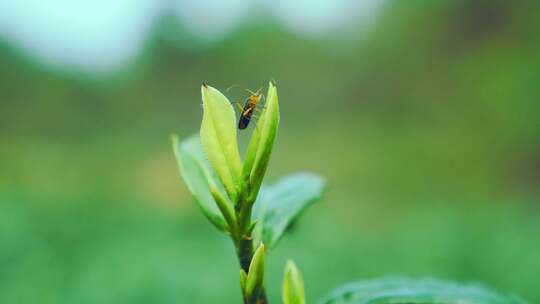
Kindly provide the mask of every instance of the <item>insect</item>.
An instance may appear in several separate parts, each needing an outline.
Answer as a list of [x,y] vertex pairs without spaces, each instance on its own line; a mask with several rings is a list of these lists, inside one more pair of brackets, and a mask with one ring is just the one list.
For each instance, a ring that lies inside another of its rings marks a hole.
[[243,106],[237,102],[237,107],[239,108],[240,114],[238,126],[239,129],[242,130],[247,128],[253,116],[255,111],[259,111],[258,107],[259,103],[264,96],[260,92],[261,88],[255,92],[250,90],[246,89],[251,95],[247,97],[245,101]]

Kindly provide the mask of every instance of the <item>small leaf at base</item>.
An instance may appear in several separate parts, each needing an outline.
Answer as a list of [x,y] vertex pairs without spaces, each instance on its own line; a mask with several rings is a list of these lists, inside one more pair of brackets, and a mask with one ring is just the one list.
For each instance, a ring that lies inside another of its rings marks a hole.
[[301,275],[294,262],[290,260],[286,263],[282,291],[282,296],[283,304],[305,304],[304,283]]
[[250,303],[254,302],[258,298],[259,294],[262,289],[264,280],[264,262],[265,246],[261,243],[258,247],[254,254],[250,264],[246,282],[245,294],[246,298],[250,300]]

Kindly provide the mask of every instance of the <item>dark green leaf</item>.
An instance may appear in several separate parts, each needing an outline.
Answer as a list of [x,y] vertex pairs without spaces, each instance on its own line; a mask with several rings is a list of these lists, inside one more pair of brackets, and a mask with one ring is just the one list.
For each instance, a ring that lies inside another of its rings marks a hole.
[[348,284],[333,291],[330,295],[320,302],[320,304],[526,304],[523,301],[515,297],[498,294],[487,288],[478,284],[460,284],[452,282],[447,282],[434,279],[415,279],[395,277],[384,278],[364,281]]
[[320,177],[309,173],[299,173],[283,178],[271,187],[263,187],[260,196],[255,205],[253,211],[254,220],[258,220],[258,228],[254,231],[256,239],[261,239],[270,248],[275,246],[286,230],[298,217],[305,208],[316,201],[321,198],[324,188],[325,183]]

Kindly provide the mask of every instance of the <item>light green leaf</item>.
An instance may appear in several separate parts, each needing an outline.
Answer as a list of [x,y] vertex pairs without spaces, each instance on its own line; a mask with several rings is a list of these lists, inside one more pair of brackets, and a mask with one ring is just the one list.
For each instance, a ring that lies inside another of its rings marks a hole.
[[316,175],[308,173],[297,173],[281,179],[274,185],[270,187],[263,187],[260,197],[255,204],[253,210],[253,220],[257,220],[259,226],[254,230],[255,239],[261,239],[270,248],[274,247],[290,225],[298,218],[302,211],[322,197],[325,185],[323,179]]
[[278,129],[280,115],[279,114],[279,105],[276,87],[270,81],[266,100],[267,100],[256,127],[252,134],[248,147],[242,171],[242,177],[245,183],[249,185],[249,192],[248,200],[252,202],[256,199],[266,171]]
[[282,291],[282,296],[283,304],[305,304],[305,300],[304,285],[302,277],[294,262],[290,260],[286,263]]
[[232,201],[236,203],[237,193],[237,186],[241,174],[242,166],[238,149],[236,127],[236,122],[235,113],[229,100],[220,92],[216,89],[207,85],[203,85],[201,89],[204,113],[200,132],[201,142],[205,153],[209,161]]
[[335,290],[327,297],[319,303],[322,304],[395,304],[399,303],[416,304],[525,304],[525,302],[513,296],[508,296],[499,294],[483,286],[476,284],[460,284],[452,282],[447,282],[434,279],[415,279],[394,277],[363,281],[346,285]]
[[254,303],[263,287],[264,277],[265,246],[262,242],[258,247],[254,254],[250,264],[249,269],[246,280],[245,287],[245,295],[249,303]]
[[211,187],[216,187],[215,177],[210,169],[207,161],[205,160],[198,136],[195,135],[185,140],[180,143],[177,136],[172,136],[173,147],[181,175],[187,186],[204,215],[219,229],[225,231],[228,229],[224,219],[215,203],[210,190]]
[[245,293],[246,286],[247,276],[246,272],[242,269],[240,269],[240,286],[243,293]]

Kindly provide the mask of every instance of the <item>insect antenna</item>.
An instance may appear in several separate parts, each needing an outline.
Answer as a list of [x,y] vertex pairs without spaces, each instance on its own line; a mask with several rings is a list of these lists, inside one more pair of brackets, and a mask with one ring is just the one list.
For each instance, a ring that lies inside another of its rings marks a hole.
[[227,92],[231,91],[229,90],[236,87],[240,88],[244,90],[252,95],[259,95],[262,88],[261,86],[256,92],[254,92],[246,88],[236,84],[234,84],[226,89],[226,93]]

